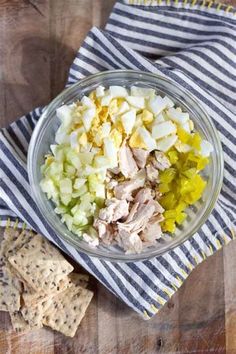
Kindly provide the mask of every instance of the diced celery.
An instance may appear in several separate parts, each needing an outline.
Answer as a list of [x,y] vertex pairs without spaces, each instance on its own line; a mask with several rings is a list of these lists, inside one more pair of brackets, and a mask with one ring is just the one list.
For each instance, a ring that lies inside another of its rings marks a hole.
[[81,166],[80,157],[79,159],[78,152],[77,154],[74,150],[70,149],[67,154],[66,158],[68,162],[72,164],[76,169],[79,169]]
[[76,178],[74,184],[74,186],[72,186],[76,189],[79,189],[85,184],[86,180],[87,179],[81,178]]
[[87,165],[91,165],[94,157],[94,153],[90,152],[84,152],[82,153],[78,153],[78,156],[82,164]]
[[68,212],[68,208],[67,207],[63,205],[58,205],[60,206],[57,206],[54,210],[56,214],[64,214]]
[[72,197],[71,194],[60,194],[60,198],[62,203],[66,206],[70,203]]
[[58,190],[55,185],[52,179],[44,178],[46,179],[41,180],[40,185],[41,188],[43,192],[47,194],[48,198],[51,199],[51,198],[56,199],[58,196]]
[[72,193],[72,197],[75,198],[77,198],[81,196],[87,192],[88,190],[88,188],[86,184],[83,185],[77,190]]
[[87,225],[88,224],[88,220],[86,216],[86,213],[84,211],[78,210],[77,211],[74,215],[73,218],[73,224],[78,225],[76,226],[80,226]]
[[72,216],[68,214],[64,214],[62,217],[62,219],[61,219],[64,224],[65,222],[67,226],[70,231],[72,230],[73,221],[73,217]]
[[72,182],[70,178],[65,178],[60,181],[60,193],[63,194],[72,194]]
[[73,177],[75,175],[76,171],[75,167],[71,165],[66,163],[64,167],[66,175],[70,177]]

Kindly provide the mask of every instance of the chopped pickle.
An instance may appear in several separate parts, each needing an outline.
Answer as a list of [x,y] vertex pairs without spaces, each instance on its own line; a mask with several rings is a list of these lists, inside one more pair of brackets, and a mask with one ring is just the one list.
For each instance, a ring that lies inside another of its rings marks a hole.
[[195,148],[185,153],[179,152],[175,149],[173,149],[167,153],[167,155],[171,163],[171,167],[165,170],[160,172],[160,182],[159,189],[162,194],[160,201],[160,203],[165,210],[164,215],[165,219],[161,224],[163,231],[173,233],[176,228],[176,224],[181,225],[185,220],[187,215],[184,211],[188,206],[193,204],[201,198],[207,182],[199,175],[199,171],[203,169],[209,162],[208,158],[201,156],[197,150],[199,150],[201,139],[199,134],[195,133],[191,135],[181,128],[178,128],[178,135],[182,142],[190,144],[193,148]]
[[192,139],[191,137],[190,145],[198,151],[200,151],[201,147],[201,140],[202,140],[199,133],[197,132],[193,134],[192,135]]
[[170,183],[175,177],[177,172],[175,168],[169,168],[161,172],[160,173],[160,182],[165,183]]

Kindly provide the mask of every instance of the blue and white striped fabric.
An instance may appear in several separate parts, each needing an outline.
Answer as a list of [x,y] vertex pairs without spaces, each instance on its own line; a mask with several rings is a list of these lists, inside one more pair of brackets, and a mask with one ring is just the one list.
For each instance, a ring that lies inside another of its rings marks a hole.
[[192,4],[177,1],[158,4],[154,1],[143,1],[143,5],[134,5],[118,0],[111,14],[105,30],[94,28],[89,32],[71,67],[68,80],[68,86],[86,76],[96,72],[111,69],[133,69],[153,72],[169,78],[178,83],[191,92],[200,102],[212,118],[219,132],[224,152],[225,167],[223,188],[217,204],[212,214],[200,231],[182,245],[160,257],[148,261],[125,264],[113,263],[92,258],[80,253],[57,237],[44,220],[31,196],[26,167],[26,155],[31,134],[43,109],[36,109],[0,132],[0,147],[1,151],[0,162],[0,214],[4,226],[8,218],[13,222],[19,219],[19,227],[23,221],[36,231],[40,232],[70,255],[92,274],[112,292],[145,318],[150,318],[156,313],[181,285],[196,265],[234,238],[236,210],[235,167],[236,162],[235,145],[236,123],[235,119],[236,99],[236,17],[233,16],[232,9],[213,5],[206,8],[194,0]]

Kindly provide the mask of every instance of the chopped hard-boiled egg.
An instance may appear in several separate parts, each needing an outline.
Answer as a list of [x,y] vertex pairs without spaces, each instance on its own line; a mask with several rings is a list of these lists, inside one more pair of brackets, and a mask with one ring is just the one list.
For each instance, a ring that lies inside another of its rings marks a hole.
[[175,144],[175,147],[178,152],[180,152],[184,153],[188,152],[192,149],[190,145],[183,143],[179,140],[177,140]]
[[159,139],[174,133],[176,133],[177,129],[175,124],[170,121],[166,121],[155,125],[152,127],[152,137],[155,139]]
[[109,106],[109,105],[111,101],[114,97],[110,94],[107,94],[103,96],[100,102],[101,106]]
[[186,123],[189,119],[189,114],[187,113],[180,112],[178,111],[174,108],[170,108],[167,110],[167,114],[170,119],[177,123],[182,125]]
[[167,106],[167,104],[161,96],[155,96],[149,100],[149,107],[152,112],[154,115],[155,116],[159,115]]
[[95,105],[92,99],[86,96],[83,96],[82,100],[81,98],[81,103],[85,106],[90,108],[95,107]]
[[150,151],[156,149],[156,142],[152,137],[150,133],[146,128],[142,127],[138,128],[138,133],[145,145],[147,150]]
[[109,94],[113,97],[111,98],[122,97],[126,97],[128,96],[128,92],[127,92],[126,88],[119,86],[110,86],[109,90]]
[[129,140],[129,146],[132,148],[138,148],[147,149],[146,145],[143,140],[140,134],[139,135],[139,131],[137,128],[131,136]]
[[90,130],[92,123],[92,121],[95,117],[96,113],[96,109],[93,107],[91,108],[89,108],[83,112],[82,119],[84,126],[85,130],[88,131]]
[[96,89],[96,97],[99,98],[104,96],[105,92],[105,87],[101,86],[98,86]]
[[157,149],[164,152],[168,151],[176,142],[178,138],[176,135],[173,135],[166,137],[159,140],[158,141],[156,144],[156,149]]
[[146,109],[145,108],[141,114],[141,117],[142,121],[144,124],[148,124],[152,122],[154,118],[153,113],[152,113],[148,110]]
[[144,97],[127,96],[126,99],[130,105],[139,109],[144,109],[145,107],[145,101]]
[[205,157],[209,157],[210,153],[213,152],[213,147],[211,143],[205,140],[202,140],[201,143],[200,148],[201,146],[201,155]]
[[125,132],[127,135],[131,134],[133,128],[135,123],[136,115],[136,110],[134,109],[132,109],[122,115],[121,118],[122,124],[124,128]]
[[134,96],[138,97],[149,98],[155,95],[155,90],[150,88],[145,88],[141,87],[131,86],[131,95]]
[[[187,112],[176,106],[170,97],[157,95],[154,89],[147,87],[141,87],[133,86],[129,89],[115,85],[107,88],[99,86],[87,96],[83,96],[81,100],[68,106],[64,105],[57,109],[56,114],[61,123],[55,135],[55,144],[51,145],[51,153],[45,156],[45,162],[41,169],[43,176],[40,185],[47,198],[52,200],[55,205],[55,212],[60,215],[63,223],[78,237],[84,237],[92,246],[97,246],[100,241],[97,230],[93,225],[94,215],[99,215],[99,211],[109,199],[114,198],[114,192],[108,186],[110,179],[115,186],[126,179],[120,165],[121,147],[123,143],[133,149],[124,149],[127,153],[127,161],[138,170],[132,158],[141,155],[141,160],[148,156],[144,167],[151,163],[154,156],[161,167],[158,173],[154,167],[140,169],[135,178],[140,182],[140,172],[143,180],[140,186],[144,185],[148,174],[154,169],[153,173],[159,174],[160,179],[156,181],[156,191],[163,194],[159,202],[165,209],[164,215],[165,219],[160,225],[164,231],[174,232],[176,223],[181,224],[187,215],[183,212],[187,205],[192,204],[200,198],[207,182],[198,174],[207,164],[213,148],[209,141],[203,140],[198,132],[193,131],[194,125]],[[128,203],[132,208],[132,202],[129,198]]]

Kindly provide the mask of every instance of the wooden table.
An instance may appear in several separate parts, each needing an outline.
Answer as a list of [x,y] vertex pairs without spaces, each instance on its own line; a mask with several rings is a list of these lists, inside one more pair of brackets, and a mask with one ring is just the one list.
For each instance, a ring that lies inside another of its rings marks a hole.
[[[156,316],[149,321],[144,321],[131,310],[112,295],[94,279],[91,281],[96,295],[74,339],[69,339],[57,333],[44,329],[26,334],[15,334],[11,331],[8,314],[0,312],[0,354],[46,354],[59,353],[114,354],[191,353],[236,353],[236,243],[235,241],[196,268],[181,288]],[[86,33],[92,25],[103,26],[115,0],[8,0],[0,0],[0,107],[1,127],[35,107],[47,103],[63,89],[69,66]],[[236,5],[236,0],[227,2]]]

